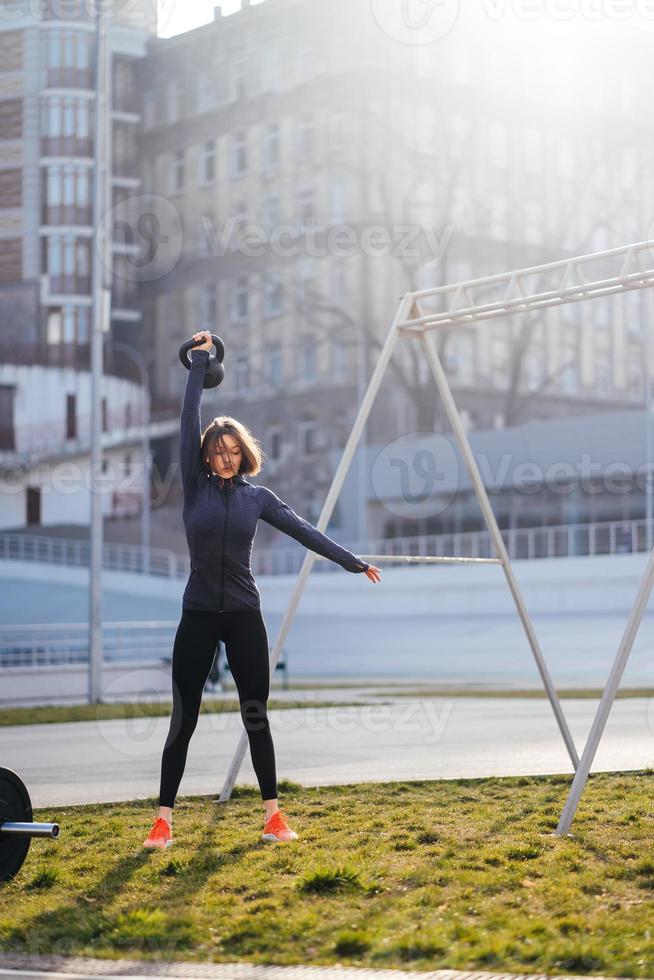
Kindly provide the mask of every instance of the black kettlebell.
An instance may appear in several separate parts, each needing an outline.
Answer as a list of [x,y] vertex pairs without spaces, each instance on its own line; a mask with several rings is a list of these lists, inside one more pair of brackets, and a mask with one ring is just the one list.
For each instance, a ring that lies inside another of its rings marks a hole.
[[[225,347],[224,343],[219,336],[211,334],[211,338],[216,351],[215,355],[210,353],[209,360],[205,373],[203,385],[205,389],[216,387],[223,381],[225,372],[223,363],[225,352]],[[190,370],[192,362],[189,356],[190,350],[201,345],[205,341],[196,341],[192,339],[182,344],[179,350],[179,356],[184,367]]]

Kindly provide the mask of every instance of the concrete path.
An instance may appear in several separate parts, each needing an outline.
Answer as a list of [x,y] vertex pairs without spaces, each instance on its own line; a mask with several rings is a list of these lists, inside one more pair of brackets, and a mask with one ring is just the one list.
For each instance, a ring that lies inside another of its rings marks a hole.
[[[357,706],[343,704],[328,708],[279,709],[270,712],[279,776],[313,786],[355,782],[539,774],[573,771],[548,701],[516,698],[410,698],[406,696]],[[2,764],[19,772],[30,790],[34,806],[41,807],[150,798],[158,795],[161,753],[169,727],[169,718],[147,718],[136,721],[114,720],[2,728]],[[654,766],[654,698],[630,698],[615,702],[596,760],[594,770],[628,770]],[[201,716],[190,745],[186,769],[179,795],[219,793],[242,727],[238,713]],[[593,699],[567,699],[561,703],[579,751],[583,748],[597,705]],[[257,785],[248,752],[237,782]]]
[[[518,974],[457,970],[379,970],[337,966],[260,966],[250,963],[189,963],[147,962],[143,960],[105,960],[58,956],[23,956],[0,953],[0,980],[31,980],[34,976],[38,980],[58,980],[62,978],[84,980],[88,977],[104,980],[115,977],[127,977],[138,980],[142,977],[176,977],[184,980],[197,977],[209,980],[368,980],[465,980],[546,980],[543,973]],[[552,976],[552,980],[583,980],[579,977]],[[608,980],[596,976],[593,980]]]
[[[369,980],[460,980],[544,980],[544,974],[521,975],[497,974],[475,971],[440,970],[419,972],[394,969],[373,969],[342,967],[277,966],[234,963],[153,962],[65,957],[56,955],[23,957],[11,954],[0,954],[0,980],[55,980],[76,978],[80,980],[125,977],[135,980],[146,977],[205,978],[209,980]],[[567,975],[551,980],[582,980]],[[593,980],[607,980],[596,976]]]

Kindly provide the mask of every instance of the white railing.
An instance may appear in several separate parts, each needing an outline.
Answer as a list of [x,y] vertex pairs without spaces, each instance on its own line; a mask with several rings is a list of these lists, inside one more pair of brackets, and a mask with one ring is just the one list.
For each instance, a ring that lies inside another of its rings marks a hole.
[[[88,662],[89,628],[87,623],[58,623],[0,626],[0,668],[32,668],[84,663]],[[103,660],[107,662],[156,661],[170,658],[175,633],[178,623],[173,621],[103,622],[102,635]]]
[[[600,555],[643,552],[647,550],[648,540],[646,521],[642,519],[612,522],[509,529],[501,532],[511,560]],[[355,554],[404,555],[435,555],[479,558],[493,557],[490,537],[487,531],[391,538],[348,543],[344,546]],[[0,536],[0,560],[30,561],[71,566],[88,567],[89,545],[87,540],[77,540],[4,532]],[[103,568],[112,571],[152,575],[166,578],[185,579],[189,572],[189,556],[166,549],[151,548],[147,554],[137,545],[105,543],[103,551]],[[301,545],[279,549],[253,549],[252,566],[255,575],[294,574],[298,572],[306,552]],[[320,561],[315,564],[316,572],[325,573],[336,571],[339,567],[332,562]]]

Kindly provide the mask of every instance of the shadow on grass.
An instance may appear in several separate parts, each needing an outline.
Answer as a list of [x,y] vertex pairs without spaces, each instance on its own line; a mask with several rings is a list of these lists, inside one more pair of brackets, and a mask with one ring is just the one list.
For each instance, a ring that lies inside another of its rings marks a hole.
[[[191,914],[196,896],[213,873],[236,863],[249,853],[267,847],[263,840],[238,843],[221,852],[216,849],[218,837],[216,829],[223,821],[222,803],[198,817],[207,821],[191,858],[173,855],[172,850],[149,852],[141,847],[148,829],[143,830],[135,852],[121,857],[119,849],[132,845],[132,841],[115,843],[109,831],[104,848],[116,847],[117,856],[104,875],[86,890],[62,901],[56,907],[41,912],[27,922],[6,932],[2,946],[5,953],[19,953],[23,957],[50,955],[129,955],[133,958],[172,960],[202,941]],[[134,876],[146,863],[160,861],[159,875],[175,878],[174,898],[170,908],[166,910],[166,899],[159,896],[155,909],[148,905],[148,894],[145,890],[137,900],[114,911],[110,908],[114,901],[126,893]],[[51,874],[37,868],[33,880],[22,887],[33,891],[62,883],[56,867]],[[186,797],[185,802],[207,802],[206,797]],[[98,814],[90,819],[89,830],[93,832],[95,821],[105,816]],[[145,810],[153,801],[139,801]],[[253,795],[246,791],[239,792],[238,797]]]

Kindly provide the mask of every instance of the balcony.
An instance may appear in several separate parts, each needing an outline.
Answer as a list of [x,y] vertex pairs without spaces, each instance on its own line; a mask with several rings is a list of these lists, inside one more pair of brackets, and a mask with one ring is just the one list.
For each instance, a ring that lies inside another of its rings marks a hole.
[[78,157],[93,158],[93,141],[91,138],[65,137],[46,137],[41,138],[41,156],[70,157]]
[[42,207],[41,220],[43,225],[62,226],[92,226],[92,209],[90,205],[83,207],[72,205],[59,205],[61,206]]
[[48,281],[48,291],[51,296],[76,295],[89,296],[91,291],[91,277],[87,275],[50,275]]
[[47,88],[71,88],[85,90],[94,90],[95,84],[94,72],[90,69],[85,69],[61,67],[55,68],[47,68],[45,74],[45,84]]
[[95,22],[94,12],[95,4],[89,4],[87,0],[42,0],[41,7],[41,16],[43,20]]
[[128,92],[114,92],[111,109],[115,112],[121,112],[141,115],[141,109],[139,93],[136,91],[130,91]]
[[[10,344],[0,344],[0,363],[19,366],[30,365],[54,368],[65,368],[81,371],[90,371],[90,344],[50,344],[44,343],[40,345]],[[104,345],[103,366],[104,375],[118,378],[140,384],[142,380],[139,369],[133,357],[122,351],[113,348],[110,341]],[[174,403],[175,413],[179,413],[179,400]],[[3,438],[10,439],[6,430]],[[3,419],[0,428],[5,423]]]

